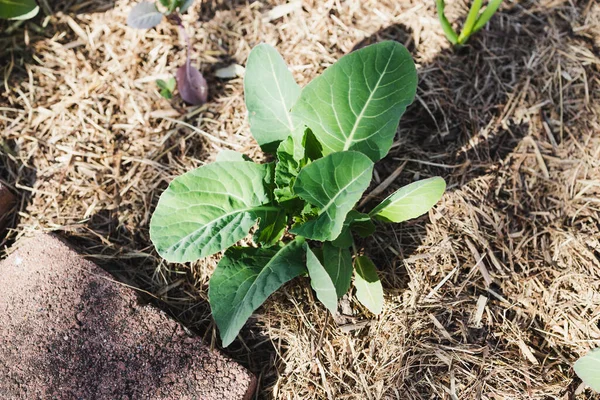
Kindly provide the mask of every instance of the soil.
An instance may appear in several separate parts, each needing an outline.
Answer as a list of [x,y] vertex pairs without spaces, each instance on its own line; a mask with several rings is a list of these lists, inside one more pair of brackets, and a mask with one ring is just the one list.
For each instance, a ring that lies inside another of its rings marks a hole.
[[135,292],[118,283],[93,263],[84,259],[56,236],[40,234],[33,238],[25,240],[14,253],[0,264],[0,369],[0,397],[7,399],[193,399],[215,400],[250,398],[255,388],[255,378],[245,369],[202,344],[199,338],[189,336],[180,325],[155,308],[138,304],[138,298]]
[[9,190],[9,189],[0,182],[0,235],[8,222],[10,212],[14,206],[15,202],[15,198],[13,194]]

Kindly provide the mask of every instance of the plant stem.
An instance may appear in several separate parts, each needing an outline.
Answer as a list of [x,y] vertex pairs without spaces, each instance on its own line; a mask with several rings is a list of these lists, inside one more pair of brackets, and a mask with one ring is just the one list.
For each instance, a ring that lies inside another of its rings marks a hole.
[[480,8],[481,10],[483,0],[474,0],[469,12],[466,20],[462,30],[458,38],[458,44],[462,44],[465,43],[473,32],[473,29],[478,19]]
[[476,32],[483,28],[485,25],[499,8],[503,0],[490,0],[486,8],[481,14],[478,19],[473,29],[472,33]]

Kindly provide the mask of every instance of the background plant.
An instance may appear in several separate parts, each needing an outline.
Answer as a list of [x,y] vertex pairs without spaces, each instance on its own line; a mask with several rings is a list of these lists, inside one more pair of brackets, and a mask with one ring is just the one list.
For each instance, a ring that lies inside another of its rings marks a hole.
[[[165,18],[178,26],[186,42],[187,52],[186,60],[185,64],[178,69],[176,75],[176,81],[171,78],[166,80],[157,80],[157,84],[160,90],[161,96],[168,99],[172,98],[176,83],[180,94],[183,100],[190,104],[197,105],[203,104],[207,101],[208,91],[208,86],[206,80],[198,70],[191,65],[191,60],[190,56],[191,46],[190,41],[179,14],[185,13],[189,8],[193,4],[194,0],[159,0],[158,3],[146,2],[142,2],[133,7],[128,16],[127,22],[129,26],[138,29],[149,29],[156,26]],[[164,10],[159,10],[159,4]]]
[[[171,262],[188,262],[226,250],[209,282],[209,302],[224,345],[229,345],[255,309],[283,284],[295,277],[307,274],[319,300],[333,313],[337,313],[337,302],[350,288],[353,274],[357,299],[374,314],[380,313],[383,306],[383,291],[374,262],[358,251],[353,238],[370,236],[375,230],[374,221],[401,222],[426,213],[442,197],[446,183],[438,177],[413,183],[398,190],[366,214],[353,209],[370,184],[374,163],[388,154],[401,116],[414,99],[417,85],[416,69],[409,52],[397,42],[382,42],[346,55],[303,88],[298,85],[279,54],[270,45],[262,44],[254,48],[248,58],[244,83],[246,105],[252,134],[264,151],[274,154],[276,161],[258,165],[241,154],[231,151],[220,152],[216,162],[195,169],[173,180],[161,197],[152,218],[150,228],[151,239],[160,255]],[[258,222],[252,241],[257,246],[236,246]]]
[[0,0],[0,18],[4,19],[23,20],[32,18],[36,16],[39,11],[39,7],[35,0]]
[[458,35],[455,30],[454,30],[445,15],[445,0],[436,0],[437,11],[439,19],[445,34],[449,41],[455,45],[461,45],[467,42],[471,35],[483,28],[500,6],[503,0],[490,0],[487,5],[482,11],[483,0],[474,0],[469,11],[462,30]]

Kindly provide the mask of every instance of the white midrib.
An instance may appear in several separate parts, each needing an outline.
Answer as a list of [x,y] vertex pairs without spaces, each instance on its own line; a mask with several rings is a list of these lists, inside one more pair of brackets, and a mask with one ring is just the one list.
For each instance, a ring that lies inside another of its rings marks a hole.
[[343,150],[346,151],[349,149],[352,144],[360,122],[363,117],[366,110],[381,82],[381,81],[386,73],[390,62],[394,52],[392,52],[387,62],[385,67],[378,80],[375,86],[371,92],[366,102],[357,118],[353,127],[349,135],[346,140]]
[[365,172],[363,171],[362,173],[352,180],[346,185],[338,191],[336,195],[332,197],[328,203],[326,204],[318,215],[320,216],[321,215],[327,211],[335,201],[341,194],[343,192],[355,182],[363,176]]
[[[273,61],[269,52],[267,52],[267,55],[269,59],[269,62],[274,79],[277,89],[283,105],[285,110],[285,99],[281,90],[277,76],[275,72],[274,67]],[[286,116],[288,123],[288,129],[293,132],[294,128],[289,112],[286,110],[285,111]]]

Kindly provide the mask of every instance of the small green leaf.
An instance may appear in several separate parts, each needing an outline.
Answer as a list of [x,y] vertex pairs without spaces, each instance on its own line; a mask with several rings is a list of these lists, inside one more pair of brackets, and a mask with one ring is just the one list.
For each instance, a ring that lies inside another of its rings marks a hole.
[[350,224],[350,229],[361,237],[364,238],[371,236],[375,231],[375,226],[368,214],[361,213],[353,210],[349,213],[349,217],[351,217]]
[[462,44],[466,42],[473,32],[473,29],[477,21],[479,13],[483,3],[483,0],[473,0],[472,4],[460,34],[458,37],[458,44]]
[[219,152],[216,157],[216,162],[229,161],[252,161],[249,157],[241,153],[232,150],[226,149],[224,149]]
[[221,339],[225,348],[233,341],[244,324],[252,314],[268,297],[285,283],[294,278],[306,272],[303,245],[305,241],[301,238],[298,238],[281,248],[249,248],[233,247],[227,250],[214,272],[209,283],[209,299],[213,317],[219,329]]
[[375,266],[369,258],[365,256],[359,256],[355,258],[355,280],[354,285],[356,289],[356,298],[370,311],[376,315],[380,314],[383,308],[384,297],[383,296],[383,289]]
[[183,14],[184,13],[192,6],[195,0],[182,0],[181,2],[180,0],[179,12]]
[[575,372],[584,383],[595,391],[600,393],[600,349],[596,348],[587,353],[584,357],[580,358],[574,365]]
[[346,216],[360,198],[370,183],[373,169],[373,162],[367,157],[361,153],[353,151],[333,153],[315,161],[302,169],[297,177],[293,190],[298,196],[312,205],[319,208],[319,212],[316,218],[292,228],[291,232],[311,239],[323,241],[334,240],[340,235]]
[[329,242],[325,242],[323,245],[323,265],[331,278],[336,289],[337,298],[341,298],[346,293],[350,287],[353,269],[352,262],[352,256],[348,248],[339,248],[334,246]]
[[452,27],[450,23],[445,15],[445,0],[436,0],[436,4],[438,16],[440,23],[445,34],[447,38],[452,44],[456,45],[458,42],[458,36]]
[[332,314],[337,314],[337,301],[338,299],[333,281],[321,262],[306,243],[304,246],[306,250],[306,264],[310,278],[311,286],[315,292],[318,298]]
[[361,152],[376,161],[384,157],[390,149],[401,117],[407,106],[413,102],[416,93],[417,81],[416,69],[410,54],[406,48],[397,42],[387,41],[369,46],[346,55],[313,80],[303,89],[299,99],[292,109],[292,116],[296,116],[310,128],[323,147],[323,154],[351,150]]
[[35,0],[0,0],[0,18],[6,19],[23,20],[32,18],[36,16],[39,11],[39,7]]
[[225,249],[245,237],[258,218],[257,212],[269,208],[266,204],[270,202],[269,194],[265,188],[271,166],[267,164],[260,165],[245,161],[243,162],[217,162],[200,167],[176,178],[162,194],[150,223],[150,233],[151,239],[160,255],[168,261],[175,262],[189,262],[210,255]]
[[172,77],[166,80],[158,79],[156,82],[157,86],[159,87],[161,96],[167,99],[171,99],[173,96],[173,91],[175,90],[176,84],[176,78]]
[[499,8],[503,0],[490,0],[486,8],[480,15],[473,29],[472,34],[482,29],[485,25],[491,18]]
[[127,23],[130,27],[138,29],[149,29],[157,25],[162,21],[163,15],[162,13],[158,11],[155,4],[146,1],[142,1],[134,6],[131,10],[128,16]]
[[287,216],[285,210],[281,208],[270,208],[256,212],[260,219],[258,228],[253,238],[254,242],[264,247],[274,246],[282,237],[287,226]]
[[292,189],[297,176],[301,168],[304,164],[304,148],[296,135],[291,135],[282,141],[277,149],[277,157],[279,161],[275,168],[275,183],[277,187],[274,192],[277,201],[281,203],[297,197],[294,193]]
[[369,215],[375,218],[388,222],[394,222],[399,223],[422,215],[434,206],[441,198],[444,192],[446,185],[444,180],[440,176],[427,179],[415,182],[401,188],[387,198],[370,212]]
[[292,74],[288,69],[283,59],[271,45],[261,44],[252,49],[247,61],[244,82],[245,99],[251,131],[253,136],[264,151],[271,153],[275,152],[279,143],[298,130],[303,130],[303,126],[297,118],[291,115],[290,110],[297,100],[301,91],[300,87],[295,81]]

